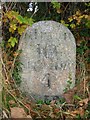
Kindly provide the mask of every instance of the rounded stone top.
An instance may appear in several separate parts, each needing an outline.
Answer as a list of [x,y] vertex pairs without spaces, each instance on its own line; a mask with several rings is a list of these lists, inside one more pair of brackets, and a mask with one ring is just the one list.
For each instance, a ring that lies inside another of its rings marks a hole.
[[23,64],[21,76],[22,80],[21,86],[21,90],[26,92],[30,95],[37,96],[39,99],[39,95],[42,99],[45,96],[50,96],[48,97],[54,96],[58,96],[62,94],[66,86],[67,88],[67,81],[70,79],[72,83],[71,87],[73,87],[75,82],[75,75],[76,55],[76,46],[74,37],[70,30],[66,27],[60,23],[53,21],[40,21],[38,22],[33,24],[32,27],[28,27],[22,36],[20,42],[20,46],[19,46],[22,50],[22,52],[20,58],[20,59]]

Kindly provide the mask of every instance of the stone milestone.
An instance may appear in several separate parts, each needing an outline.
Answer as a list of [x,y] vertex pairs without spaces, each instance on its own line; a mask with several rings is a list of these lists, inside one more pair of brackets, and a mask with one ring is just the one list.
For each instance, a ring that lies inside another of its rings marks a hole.
[[68,80],[71,81],[71,88],[74,86],[75,82],[75,76],[76,56],[76,47],[75,40],[73,35],[68,28],[61,24],[57,22],[53,21],[39,21],[41,22],[34,23],[32,27],[28,27],[22,36],[20,42],[20,46],[22,50],[22,52],[20,56],[20,59],[23,64],[22,68],[21,77],[22,82],[21,83],[20,89],[28,95],[32,96],[37,99],[44,99],[47,95],[47,97],[52,98],[56,96],[60,96],[64,91],[64,90],[67,86],[68,82],[67,83]]

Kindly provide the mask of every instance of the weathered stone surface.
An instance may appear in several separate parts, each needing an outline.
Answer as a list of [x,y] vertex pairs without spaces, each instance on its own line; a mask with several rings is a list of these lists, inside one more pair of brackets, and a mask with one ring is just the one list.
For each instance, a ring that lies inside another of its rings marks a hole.
[[71,87],[73,87],[75,82],[75,75],[76,55],[76,47],[75,40],[70,30],[61,24],[54,21],[39,21],[41,22],[34,23],[32,27],[28,27],[25,32],[22,36],[21,38],[21,42],[19,47],[21,47],[22,51],[20,58],[23,64],[21,76],[22,76],[22,81],[20,89],[24,92],[25,92],[29,95],[36,96],[34,97],[40,98],[38,97],[44,98],[44,96],[50,96],[48,97],[56,96],[60,96],[67,85],[67,81],[71,79],[72,83]]

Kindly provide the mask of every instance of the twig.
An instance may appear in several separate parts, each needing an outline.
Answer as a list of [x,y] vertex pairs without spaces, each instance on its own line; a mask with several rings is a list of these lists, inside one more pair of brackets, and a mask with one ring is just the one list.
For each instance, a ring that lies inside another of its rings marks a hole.
[[90,101],[90,92],[87,86],[86,88],[88,95]]
[[3,109],[2,114],[3,112],[3,118],[8,118],[8,117],[5,111]]
[[3,106],[3,110],[9,115],[10,115],[10,111],[4,107]]
[[2,56],[1,58],[1,62],[3,66],[4,71],[7,79],[8,82],[9,80],[7,72],[6,67],[2,59]]
[[65,104],[65,106],[69,106],[74,107],[76,106],[73,104]]
[[14,98],[16,102],[17,102],[17,101],[21,104],[30,112],[29,108],[27,107],[17,98],[7,89],[6,91]]
[[64,12],[65,12],[67,8],[70,3],[68,3],[65,8],[63,12],[63,13],[62,20],[64,16]]

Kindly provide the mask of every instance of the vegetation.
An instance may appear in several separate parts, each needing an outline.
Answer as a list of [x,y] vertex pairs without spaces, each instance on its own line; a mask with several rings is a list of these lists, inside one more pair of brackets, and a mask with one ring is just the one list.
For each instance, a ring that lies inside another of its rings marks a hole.
[[[39,10],[35,13],[35,5],[32,12],[27,12],[28,7],[29,3],[4,3],[3,5],[2,28],[3,40],[1,45],[2,47],[2,58],[1,60],[3,68],[3,89],[2,93],[3,105],[3,113],[4,118],[17,117],[21,117],[22,118],[26,117],[34,120],[36,119],[57,120],[62,119],[62,120],[70,118],[76,118],[79,120],[83,118],[84,119],[89,119],[90,117],[90,88],[89,73],[87,72],[90,72],[88,67],[90,62],[90,59],[88,54],[89,52],[89,47],[88,43],[90,39],[90,17],[89,12],[90,3],[82,2],[84,3],[72,3],[66,2],[66,3],[55,2],[51,1],[53,2],[42,2],[37,3],[38,5]],[[77,51],[77,59],[76,82],[76,86],[72,89],[70,89],[71,82],[72,81],[68,80],[68,84],[64,94],[63,93],[63,98],[56,100],[48,101],[44,101],[40,100],[36,102],[28,100],[28,98],[19,91],[18,86],[18,84],[19,86],[21,81],[20,76],[21,67],[22,63],[20,63],[19,58],[19,56],[21,52],[18,48],[20,37],[23,33],[27,26],[31,25],[35,22],[40,21],[43,20],[54,20],[63,24],[69,28],[73,33],[76,39]],[[18,114],[19,111],[19,116]]]

